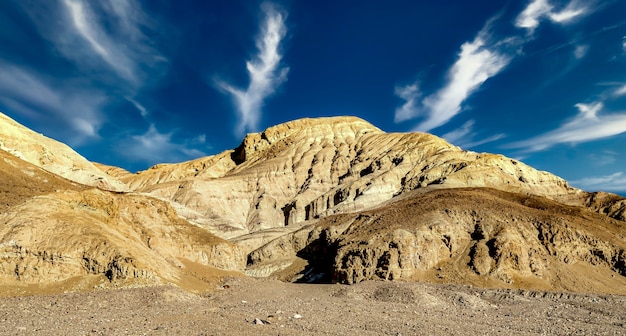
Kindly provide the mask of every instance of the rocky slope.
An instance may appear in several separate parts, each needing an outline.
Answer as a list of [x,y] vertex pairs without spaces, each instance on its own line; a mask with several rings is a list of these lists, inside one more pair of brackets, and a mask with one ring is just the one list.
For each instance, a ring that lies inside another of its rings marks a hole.
[[195,275],[205,269],[242,270],[245,264],[245,255],[240,248],[201,229],[180,218],[169,203],[144,195],[117,193],[82,185],[53,174],[0,149],[0,280],[4,290],[16,291],[37,288],[43,289],[65,283],[67,289],[130,285],[174,283],[191,289],[203,283],[202,276]]
[[0,278],[4,284],[14,280],[24,283],[57,282],[84,275],[104,275],[109,281],[126,279],[149,283],[178,282],[185,261],[225,269],[242,269],[244,260],[243,256],[235,246],[206,232],[178,218],[172,208],[165,202],[139,195],[118,195],[95,189],[80,192],[64,191],[35,197],[11,209],[0,216],[0,220],[3,224],[0,230],[1,246]]
[[626,223],[596,213],[582,207],[565,205],[541,197],[517,194],[488,189],[465,188],[437,190],[422,194],[416,194],[376,209],[358,213],[332,216],[290,234],[281,237],[250,253],[248,261],[248,274],[263,276],[272,275],[279,278],[308,280],[316,276],[344,283],[352,283],[373,279],[396,280],[416,280],[433,282],[473,284],[478,286],[541,289],[594,292],[626,293]]
[[101,171],[93,164],[66,145],[35,132],[19,124],[0,112],[0,149],[43,169],[65,178],[83,184],[108,190],[119,191],[129,190],[125,184]]
[[565,181],[554,175],[536,170],[518,161],[503,156],[465,151],[435,136],[421,133],[403,134],[386,133],[359,118],[340,117],[336,118],[302,119],[269,128],[261,133],[249,134],[238,148],[215,156],[178,164],[160,165],[134,175],[127,175],[121,178],[134,189],[177,203],[182,214],[191,221],[225,238],[232,238],[246,234],[300,224],[310,220],[334,214],[359,211],[379,205],[399,195],[418,189],[427,190],[441,188],[474,187],[488,187],[507,191],[535,194],[568,203],[580,203],[585,194],[579,190],[569,187]]
[[[238,148],[215,155],[177,164],[160,164],[136,175],[116,167],[90,163],[66,146],[36,134],[4,117],[0,139],[0,191],[0,279],[16,286],[57,281],[93,286],[112,284],[173,283],[189,287],[200,286],[212,269],[243,271],[252,276],[268,276],[291,281],[336,281],[350,284],[370,279],[409,280],[471,284],[481,286],[623,293],[626,283],[625,200],[617,195],[585,192],[571,187],[563,179],[503,156],[462,150],[433,135],[421,133],[386,133],[363,120],[351,117],[302,119],[271,127],[260,133],[248,134]],[[129,192],[110,192],[111,188]]]

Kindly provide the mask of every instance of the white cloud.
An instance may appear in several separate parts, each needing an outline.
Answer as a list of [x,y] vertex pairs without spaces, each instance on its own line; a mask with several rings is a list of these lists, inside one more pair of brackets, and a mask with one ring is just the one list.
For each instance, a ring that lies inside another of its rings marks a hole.
[[130,57],[120,48],[121,46],[114,42],[102,27],[98,25],[98,19],[90,9],[89,4],[80,0],[63,0],[63,4],[67,7],[71,23],[78,34],[84,39],[94,52],[98,55],[122,77],[133,82],[137,80],[135,73],[135,66]]
[[515,26],[519,28],[525,28],[531,35],[540,24],[542,19],[548,19],[555,23],[562,24],[566,24],[578,17],[587,14],[589,11],[589,2],[586,3],[579,0],[572,0],[562,9],[558,11],[550,4],[548,0],[532,0],[522,12],[518,16],[515,21]]
[[613,95],[619,97],[626,95],[626,84],[624,84],[624,85],[620,87],[614,91]]
[[409,85],[395,88],[395,94],[399,97],[406,101],[402,106],[396,109],[394,121],[397,123],[412,119],[419,116],[421,110],[418,106],[421,95],[418,84],[416,83]]
[[286,81],[289,68],[281,65],[280,43],[286,34],[285,15],[277,10],[273,5],[266,3],[262,7],[265,17],[260,33],[256,40],[258,52],[255,59],[246,62],[246,66],[250,80],[248,87],[244,90],[220,80],[216,81],[217,86],[231,95],[233,99],[239,119],[235,132],[241,136],[247,131],[255,131],[258,126],[264,101],[268,96],[272,95],[281,84]]
[[587,13],[588,9],[585,5],[583,5],[581,1],[572,1],[562,10],[558,12],[552,12],[548,14],[549,19],[553,22],[563,24],[567,23],[578,17]]
[[539,26],[541,18],[547,15],[552,11],[553,7],[549,4],[547,0],[532,0],[529,4],[518,16],[516,19],[515,25],[519,28],[525,28],[532,31]]
[[572,185],[580,188],[584,190],[593,191],[626,192],[626,175],[622,172],[617,172],[610,175],[594,177],[583,178],[578,180],[570,181],[568,182]]
[[522,148],[526,151],[530,152],[543,150],[558,144],[577,144],[592,141],[617,135],[626,132],[626,113],[598,115],[604,106],[600,101],[592,104],[576,104],[579,114],[573,119],[554,130],[531,139],[510,144],[506,147],[515,148]]
[[[88,138],[97,138],[99,130],[107,119],[103,109],[112,104],[117,104],[120,96],[134,97],[140,89],[160,78],[168,61],[153,47],[154,43],[143,32],[158,34],[152,21],[146,16],[137,0],[107,0],[99,1],[77,0],[42,1],[34,5],[29,2],[19,2],[41,36],[47,40],[61,60],[71,62],[74,66],[53,78],[13,64],[0,64],[0,101],[13,113],[27,116],[43,126],[42,130],[57,134],[62,133],[63,140],[76,146]],[[148,111],[136,101],[129,99],[145,119],[149,116]],[[67,131],[59,125],[70,125]]]
[[51,42],[58,54],[71,61],[83,72],[99,80],[103,80],[133,94],[138,88],[159,78],[167,64],[167,59],[154,48],[154,42],[143,32],[148,32],[150,36],[156,35],[163,36],[165,29],[158,29],[143,11],[137,0],[105,0],[99,1],[77,0],[40,1],[35,5],[25,1],[19,3],[30,17],[40,35]]
[[173,133],[160,133],[154,125],[152,124],[144,134],[131,136],[131,137],[121,142],[119,146],[119,153],[124,156],[135,161],[143,162],[151,164],[167,162],[176,162],[201,157],[207,155],[203,152],[189,147],[196,139],[183,141],[182,143],[177,143],[172,140]]
[[460,127],[454,130],[443,135],[442,138],[443,138],[450,143],[455,144],[459,142],[471,133],[473,128],[474,122],[475,124],[474,120],[469,120]]
[[587,55],[589,48],[589,46],[587,45],[577,45],[574,51],[574,57],[579,60],[583,58]]
[[625,35],[622,39],[622,47],[624,52],[626,53],[626,37]]
[[462,111],[462,105],[464,101],[481,87],[483,83],[503,70],[509,63],[511,59],[508,55],[499,51],[500,48],[511,43],[509,39],[489,44],[490,37],[488,32],[489,23],[478,34],[472,42],[467,42],[463,44],[457,60],[448,72],[447,81],[444,87],[435,93],[425,97],[419,104],[415,101],[420,97],[416,83],[405,87],[396,89],[396,94],[406,101],[403,106],[396,111],[396,121],[411,118],[424,114],[427,118],[412,130],[427,132],[444,124]]
[[133,104],[134,107],[139,111],[141,115],[144,119],[148,117],[149,115],[149,114],[146,108],[135,100],[129,97],[126,97],[126,100]]
[[103,93],[79,89],[64,81],[50,79],[39,74],[13,65],[0,63],[0,101],[14,112],[43,123],[50,122],[56,123],[61,122],[72,127],[73,132],[67,134],[69,143],[78,144],[88,138],[98,137],[97,133],[105,118],[98,110],[105,99]]
[[474,140],[477,134],[473,132],[474,120],[469,120],[460,127],[442,136],[447,141],[452,144],[456,145],[463,148],[470,148],[474,147],[491,142],[499,140],[505,137],[505,135],[501,133],[500,134],[496,134],[480,140]]

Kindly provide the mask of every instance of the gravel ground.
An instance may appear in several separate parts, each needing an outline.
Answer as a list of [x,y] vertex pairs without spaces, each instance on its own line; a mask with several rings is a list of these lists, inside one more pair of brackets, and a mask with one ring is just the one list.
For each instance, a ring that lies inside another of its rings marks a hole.
[[535,335],[539,334],[562,335],[580,334],[591,335],[626,335],[626,297],[622,296],[496,289],[482,289],[463,286],[416,283],[371,281],[350,286],[342,285],[325,285],[291,284],[265,279],[241,278],[227,278],[217,289],[205,294],[192,294],[175,287],[154,287],[98,291],[79,293],[0,298],[0,335],[313,335],[441,335],[464,334],[499,335]]

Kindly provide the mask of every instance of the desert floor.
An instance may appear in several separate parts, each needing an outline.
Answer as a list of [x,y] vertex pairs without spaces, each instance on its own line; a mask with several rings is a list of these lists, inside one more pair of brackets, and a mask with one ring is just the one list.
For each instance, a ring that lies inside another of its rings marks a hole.
[[626,335],[626,297],[622,296],[498,289],[482,289],[463,286],[400,282],[370,281],[351,286],[334,284],[320,285],[282,283],[275,280],[234,277],[226,279],[213,290],[203,294],[192,294],[176,287],[167,286],[95,291],[78,293],[0,298],[0,335],[358,335],[450,335],[457,334],[506,335],[554,334]]

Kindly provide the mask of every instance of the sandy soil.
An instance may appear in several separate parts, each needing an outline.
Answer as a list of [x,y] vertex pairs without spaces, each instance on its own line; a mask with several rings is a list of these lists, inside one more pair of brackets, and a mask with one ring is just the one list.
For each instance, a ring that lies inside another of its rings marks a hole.
[[[0,298],[0,335],[355,335],[441,335],[462,334],[507,335],[553,334],[626,335],[626,296],[590,295],[566,293],[499,289],[481,289],[463,286],[400,282],[369,281],[355,285],[317,285],[284,283],[273,280],[236,277],[226,279],[209,293],[193,294],[175,287],[154,287],[97,291],[82,293]],[[257,318],[265,324],[254,324]]]

